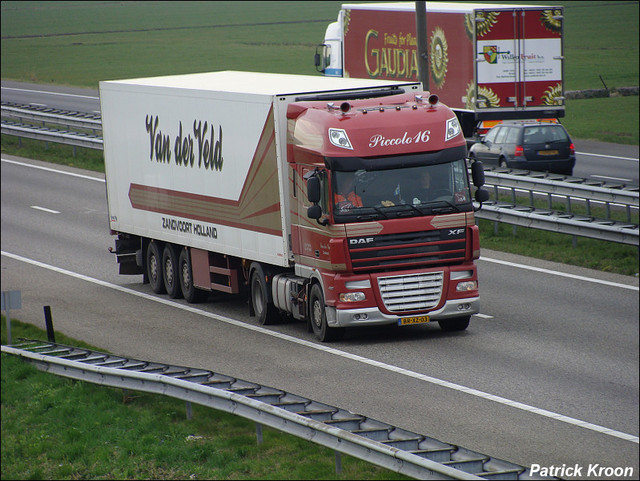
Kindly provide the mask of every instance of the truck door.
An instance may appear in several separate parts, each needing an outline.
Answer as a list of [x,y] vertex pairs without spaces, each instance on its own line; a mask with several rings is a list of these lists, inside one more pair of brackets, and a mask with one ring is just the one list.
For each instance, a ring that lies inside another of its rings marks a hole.
[[538,9],[514,8],[507,10],[476,10],[476,77],[477,81],[479,109],[512,110],[525,110],[529,108],[564,104],[563,70],[562,17],[564,11],[560,8]]

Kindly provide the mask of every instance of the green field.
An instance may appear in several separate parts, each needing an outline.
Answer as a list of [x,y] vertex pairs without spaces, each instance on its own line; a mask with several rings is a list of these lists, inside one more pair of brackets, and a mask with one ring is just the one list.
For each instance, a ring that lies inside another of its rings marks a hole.
[[[316,45],[322,42],[327,24],[335,20],[342,1],[287,2],[65,2],[6,1],[1,4],[2,40],[1,53],[2,79],[97,88],[99,80],[224,70],[239,70],[318,75],[312,62]],[[604,2],[552,2],[565,6],[565,89],[570,90],[626,87],[639,85],[638,1]],[[609,99],[568,101],[564,123],[575,138],[588,138],[620,143],[639,144],[638,96]],[[519,2],[529,4],[549,4],[549,2]]]

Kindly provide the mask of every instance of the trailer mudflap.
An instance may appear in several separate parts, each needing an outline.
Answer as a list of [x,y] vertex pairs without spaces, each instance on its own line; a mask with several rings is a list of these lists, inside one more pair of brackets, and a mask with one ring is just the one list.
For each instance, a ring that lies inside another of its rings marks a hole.
[[122,236],[115,240],[115,249],[109,248],[110,252],[116,255],[116,258],[119,265],[119,274],[124,275],[136,275],[143,274],[142,252],[140,240],[138,237],[122,237]]

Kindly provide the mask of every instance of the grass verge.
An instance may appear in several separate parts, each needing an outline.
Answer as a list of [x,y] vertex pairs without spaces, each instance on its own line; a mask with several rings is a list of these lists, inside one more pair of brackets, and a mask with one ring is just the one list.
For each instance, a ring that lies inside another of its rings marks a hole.
[[604,272],[608,272],[632,276],[638,276],[638,247],[611,242],[579,237],[575,238],[571,235],[554,233],[535,229],[499,223],[496,233],[493,221],[479,219],[480,239],[481,248],[521,255],[534,258],[599,270]]
[[[193,418],[186,420],[185,402],[164,396],[142,393],[131,393],[125,398],[120,390],[72,380],[41,372],[18,357],[2,353],[1,369],[2,396],[1,403],[2,440],[1,447],[1,479],[283,479],[411,479],[346,455],[342,455],[342,474],[336,474],[332,450],[265,427],[263,431],[263,444],[257,445],[255,423],[243,418],[197,405],[192,406]],[[46,333],[32,325],[12,320],[12,342],[20,338],[46,339]],[[60,343],[98,349],[56,333],[56,340]],[[6,321],[2,315],[2,343],[7,344]]]
[[638,145],[640,138],[638,125],[639,96],[618,96],[601,98],[567,100],[566,115],[561,121],[570,134],[572,139],[588,139],[621,144]]

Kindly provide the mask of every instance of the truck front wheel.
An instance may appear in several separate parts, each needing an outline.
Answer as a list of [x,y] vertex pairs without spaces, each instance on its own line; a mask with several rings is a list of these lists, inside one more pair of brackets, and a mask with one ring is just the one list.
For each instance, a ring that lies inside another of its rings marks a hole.
[[438,322],[442,331],[449,332],[466,330],[469,325],[470,321],[470,316],[465,316],[465,317],[443,320]]
[[330,328],[327,323],[324,298],[322,290],[319,284],[314,284],[310,293],[310,323],[315,336],[322,342],[328,342],[338,340],[342,338],[344,334],[344,328]]
[[162,257],[160,248],[155,240],[151,240],[148,245],[146,254],[147,276],[152,290],[157,294],[161,294],[165,292],[164,277],[163,279]]
[[275,324],[279,319],[277,310],[273,304],[269,300],[267,289],[267,285],[264,274],[261,268],[257,267],[251,274],[250,293],[250,297],[251,307],[254,314],[258,321],[262,325],[268,325]]
[[170,244],[166,244],[164,248],[162,260],[164,285],[169,297],[174,298],[182,297],[182,292],[180,287],[179,278],[178,258],[175,247]]

